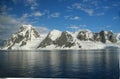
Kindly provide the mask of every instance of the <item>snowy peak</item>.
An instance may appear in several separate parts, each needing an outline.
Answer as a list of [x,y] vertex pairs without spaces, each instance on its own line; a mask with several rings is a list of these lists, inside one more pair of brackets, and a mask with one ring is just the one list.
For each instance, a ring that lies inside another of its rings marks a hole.
[[21,28],[22,30],[22,28],[25,29],[31,29],[32,27],[32,25],[22,25]]
[[39,37],[39,33],[30,25],[24,25],[20,27],[20,29],[17,33],[21,34],[21,35],[25,36],[30,39],[33,39]]
[[54,30],[52,31],[47,35],[49,35],[49,39],[50,37],[52,41],[53,39],[53,41],[60,37],[62,32],[58,30]]
[[13,49],[11,48],[15,46],[20,47],[26,45],[28,41],[30,41],[39,37],[40,37],[39,33],[30,25],[24,25],[20,27],[19,31],[13,34],[8,40],[5,46],[7,50],[8,49]]

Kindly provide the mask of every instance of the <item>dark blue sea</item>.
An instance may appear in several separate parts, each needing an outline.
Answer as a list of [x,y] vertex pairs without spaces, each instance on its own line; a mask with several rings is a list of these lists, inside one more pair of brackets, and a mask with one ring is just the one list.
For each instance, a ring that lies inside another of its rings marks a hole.
[[6,51],[4,50],[0,50],[0,78],[40,78],[49,78],[47,77],[54,78],[70,78],[89,79],[119,79],[119,73],[120,69],[119,65],[120,59],[120,49],[114,48],[105,48],[107,49],[99,50],[52,50],[37,50],[29,51],[21,50],[23,51],[17,50],[14,51],[10,50]]

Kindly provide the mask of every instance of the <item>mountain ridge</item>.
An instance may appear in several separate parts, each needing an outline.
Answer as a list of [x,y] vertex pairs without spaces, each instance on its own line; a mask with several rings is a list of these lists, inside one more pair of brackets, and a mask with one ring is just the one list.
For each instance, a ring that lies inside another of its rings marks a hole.
[[[120,35],[116,35],[111,31],[103,31],[103,30],[99,32],[93,32],[89,30],[82,30],[78,32],[79,31],[72,33],[74,32],[64,31],[64,32],[57,30],[56,29],[48,33],[47,36],[42,36],[42,34],[40,34],[31,26],[33,25],[24,25],[20,27],[19,31],[13,34],[12,35],[8,40],[3,49],[28,49],[26,50],[33,49],[44,49],[42,48],[47,49],[67,49],[65,48],[70,49],[100,49],[105,47],[107,43],[108,47],[109,46],[108,44],[114,45],[115,44],[119,41],[119,39]],[[119,45],[118,46],[119,48]]]

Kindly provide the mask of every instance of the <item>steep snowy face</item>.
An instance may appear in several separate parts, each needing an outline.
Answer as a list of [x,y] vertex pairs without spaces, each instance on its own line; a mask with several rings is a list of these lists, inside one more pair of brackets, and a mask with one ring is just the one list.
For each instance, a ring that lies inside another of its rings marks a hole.
[[27,44],[27,41],[31,41],[33,39],[40,37],[39,33],[30,25],[24,25],[20,27],[19,31],[13,34],[8,40],[5,46],[7,50],[8,49],[13,49],[11,48],[17,44],[18,48],[19,47],[23,46]]
[[73,40],[73,39],[72,35],[68,32],[62,32],[55,30],[51,32],[50,32],[46,38],[42,41],[38,47],[38,48],[42,48],[52,45],[56,48],[59,47],[63,48],[66,47],[70,47],[74,45]]
[[62,32],[58,30],[54,30],[50,32],[43,41],[39,44],[38,49],[39,47],[43,48],[52,44],[54,44],[54,41],[58,38],[60,37]]
[[49,33],[49,38],[51,38],[51,40],[55,41],[56,39],[60,37],[62,32],[58,30],[54,30]]
[[120,43],[120,33],[119,32],[116,36],[116,38]]
[[30,25],[23,25],[23,26],[19,28],[21,29],[17,32],[20,34],[27,37],[29,39],[33,39],[39,37],[39,33]]

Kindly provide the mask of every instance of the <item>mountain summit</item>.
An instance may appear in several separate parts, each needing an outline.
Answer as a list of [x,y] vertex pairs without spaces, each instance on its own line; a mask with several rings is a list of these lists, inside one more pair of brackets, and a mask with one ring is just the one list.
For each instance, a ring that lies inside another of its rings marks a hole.
[[25,46],[29,43],[27,42],[33,41],[35,39],[39,38],[40,36],[38,32],[30,25],[24,25],[20,27],[19,31],[13,34],[12,35],[8,40],[5,46],[6,49],[15,49],[20,47]]

